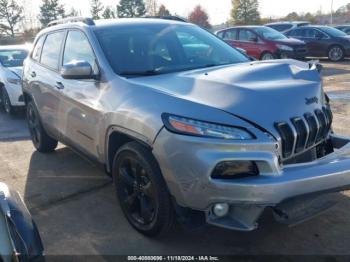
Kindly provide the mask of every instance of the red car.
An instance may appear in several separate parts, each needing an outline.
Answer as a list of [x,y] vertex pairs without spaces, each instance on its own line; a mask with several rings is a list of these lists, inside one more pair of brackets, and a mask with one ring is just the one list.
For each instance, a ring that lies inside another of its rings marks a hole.
[[290,38],[271,28],[263,26],[238,26],[219,31],[215,34],[232,46],[244,49],[248,55],[257,59],[264,60],[280,58],[285,58],[302,59],[307,55],[308,51],[305,42],[296,39]]

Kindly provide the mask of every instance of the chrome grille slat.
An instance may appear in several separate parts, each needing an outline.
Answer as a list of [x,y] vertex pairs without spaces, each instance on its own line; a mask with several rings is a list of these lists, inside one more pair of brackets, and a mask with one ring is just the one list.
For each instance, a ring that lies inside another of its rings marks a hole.
[[325,139],[326,139],[330,132],[333,118],[331,111],[329,107],[323,107],[322,110],[318,109],[311,113],[311,112],[306,113],[301,117],[295,117],[290,119],[290,122],[281,122],[275,123],[275,127],[280,135],[282,144],[282,155],[285,159],[297,154],[301,153],[307,149],[317,145]]

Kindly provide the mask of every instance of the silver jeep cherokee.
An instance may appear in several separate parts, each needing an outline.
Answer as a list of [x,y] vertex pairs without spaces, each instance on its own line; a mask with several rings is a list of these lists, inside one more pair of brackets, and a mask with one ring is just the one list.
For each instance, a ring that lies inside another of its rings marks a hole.
[[267,61],[261,62],[251,61],[243,54],[201,28],[185,22],[146,18],[93,21],[87,18],[76,18],[53,23],[37,36],[34,47],[24,66],[24,90],[29,128],[35,148],[41,152],[53,152],[60,141],[102,164],[113,177],[118,198],[124,214],[132,226],[142,233],[151,236],[163,234],[172,226],[175,216],[186,222],[203,222],[230,229],[246,231],[255,229],[259,218],[265,209],[272,210],[277,220],[289,224],[298,223],[328,208],[333,204],[325,193],[347,189],[350,183],[350,145],[348,139],[334,135],[331,128],[332,116],[328,99],[323,90],[320,74],[316,65],[290,60]]

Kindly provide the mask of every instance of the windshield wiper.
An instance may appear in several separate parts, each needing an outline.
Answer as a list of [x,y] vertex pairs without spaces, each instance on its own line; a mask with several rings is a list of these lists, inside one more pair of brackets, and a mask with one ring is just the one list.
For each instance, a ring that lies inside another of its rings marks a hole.
[[160,74],[160,70],[156,69],[152,70],[138,71],[123,71],[119,73],[119,75],[124,76],[151,76]]

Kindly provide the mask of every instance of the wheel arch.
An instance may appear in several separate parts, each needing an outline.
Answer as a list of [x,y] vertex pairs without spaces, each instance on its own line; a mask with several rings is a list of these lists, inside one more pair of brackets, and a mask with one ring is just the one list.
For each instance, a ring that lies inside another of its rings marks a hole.
[[111,173],[114,157],[116,153],[121,147],[127,143],[132,142],[137,142],[145,147],[151,151],[152,151],[153,147],[152,146],[153,142],[142,135],[130,130],[117,126],[111,126],[108,130],[106,135],[105,142],[105,164],[107,173]]

